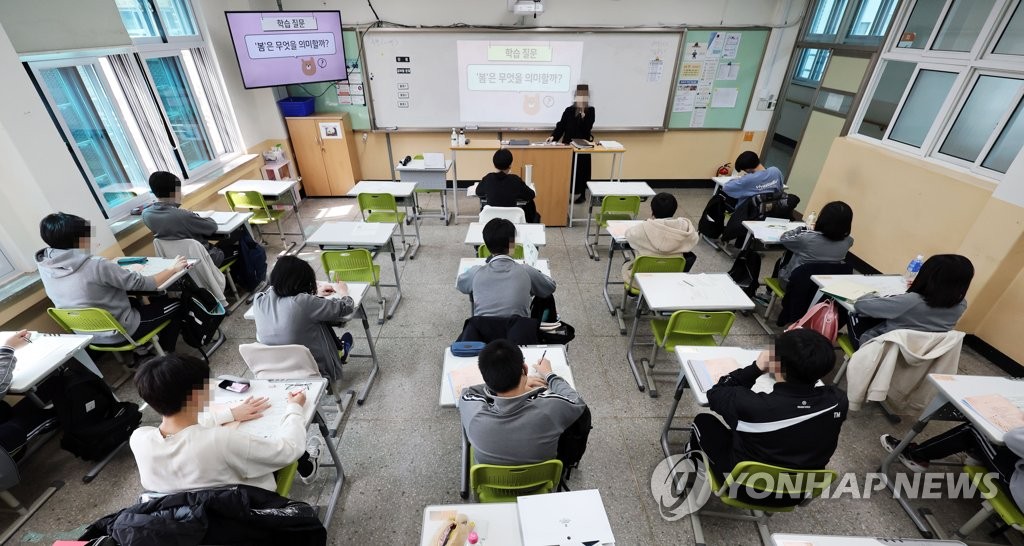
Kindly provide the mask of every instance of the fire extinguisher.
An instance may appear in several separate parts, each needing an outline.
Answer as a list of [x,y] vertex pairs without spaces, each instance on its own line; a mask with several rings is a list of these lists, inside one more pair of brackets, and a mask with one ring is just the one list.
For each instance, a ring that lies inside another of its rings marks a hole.
[[732,169],[730,163],[727,163],[717,168],[717,176],[727,176],[731,174]]

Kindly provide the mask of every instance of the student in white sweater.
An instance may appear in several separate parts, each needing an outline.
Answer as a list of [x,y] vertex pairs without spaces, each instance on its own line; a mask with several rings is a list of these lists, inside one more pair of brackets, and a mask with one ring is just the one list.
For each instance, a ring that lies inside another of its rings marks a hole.
[[171,354],[151,359],[140,366],[135,375],[135,384],[143,400],[163,417],[159,427],[139,427],[131,436],[130,445],[136,459],[142,486],[149,491],[168,493],[236,485],[249,485],[275,492],[276,486],[273,472],[295,462],[305,452],[306,434],[302,408],[306,401],[304,392],[288,393],[281,400],[249,399],[231,410],[231,418],[237,421],[256,419],[272,404],[286,404],[286,410],[277,435],[271,438],[252,435],[232,427],[216,426],[230,420],[227,415],[215,416],[216,423],[200,423],[200,415],[211,400],[209,370],[207,363],[193,357]]

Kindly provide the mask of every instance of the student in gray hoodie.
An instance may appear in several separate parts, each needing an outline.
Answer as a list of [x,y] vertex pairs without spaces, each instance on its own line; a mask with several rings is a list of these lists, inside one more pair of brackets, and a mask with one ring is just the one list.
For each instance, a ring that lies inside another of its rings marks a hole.
[[509,256],[510,249],[514,248],[516,231],[515,225],[503,218],[494,218],[483,227],[483,239],[492,255],[485,265],[474,266],[459,276],[457,280],[457,289],[464,294],[473,294],[474,316],[505,317],[518,316],[529,317],[532,297],[547,298],[552,296],[556,288],[555,281],[531,266],[518,263]]
[[833,201],[823,207],[815,225],[807,229],[800,227],[782,234],[779,242],[791,253],[789,261],[780,270],[778,276],[784,287],[792,274],[801,265],[812,262],[840,262],[844,260],[853,243],[851,235],[853,214],[851,206],[841,201]]
[[501,465],[515,465],[532,464],[556,458],[560,435],[583,414],[587,404],[566,380],[553,372],[549,360],[541,360],[534,367],[539,377],[530,376],[530,369],[520,349],[506,340],[497,340],[488,344],[479,354],[479,368],[485,384],[468,387],[461,393],[458,408],[464,430],[474,450],[475,463]]
[[227,259],[238,253],[237,237],[233,236],[223,240],[215,245],[210,245],[209,240],[217,231],[217,224],[213,219],[201,217],[195,213],[181,207],[181,181],[174,173],[159,171],[150,175],[149,180],[150,190],[159,199],[142,210],[142,221],[158,239],[169,240],[193,239],[203,244],[207,249],[214,263],[219,267]]
[[[171,322],[159,335],[160,344],[167,353],[174,350],[180,328],[180,312],[183,308],[178,301],[164,296],[151,297],[148,304],[141,304],[138,299],[129,298],[127,291],[154,291],[172,276],[187,267],[186,259],[178,256],[171,267],[151,277],[123,268],[113,261],[88,253],[91,227],[86,219],[65,213],[47,215],[40,223],[40,233],[43,240],[49,247],[39,251],[35,257],[45,291],[56,308],[101,308],[110,312],[133,338],[139,339],[170,318]],[[120,334],[94,335],[93,344],[121,344],[126,341]]]
[[[683,256],[686,260],[686,271],[690,270],[696,260],[696,255],[692,251],[699,242],[699,234],[691,221],[682,217],[674,217],[678,207],[677,199],[672,194],[661,192],[651,199],[652,218],[630,228],[626,233],[626,239],[635,256],[655,256],[662,257]],[[623,263],[622,274],[625,283],[629,283],[632,272],[633,260]]]

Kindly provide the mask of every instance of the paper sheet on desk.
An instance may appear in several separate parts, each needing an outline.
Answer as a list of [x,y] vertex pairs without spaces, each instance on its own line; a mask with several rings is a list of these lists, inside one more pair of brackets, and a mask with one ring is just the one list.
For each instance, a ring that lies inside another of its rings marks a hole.
[[625,238],[627,230],[635,224],[628,222],[610,222],[607,226],[607,230],[612,237],[619,239]]
[[[1003,432],[1007,432],[1012,429],[1024,426],[1024,411],[1021,407],[1000,394],[991,394],[968,397],[963,400],[980,415]],[[1015,397],[1018,403],[1022,402],[1019,397]]]
[[870,286],[846,280],[838,280],[827,284],[822,288],[822,292],[843,300],[851,302],[855,301],[861,297],[868,294],[876,293],[876,289]]
[[483,384],[484,382],[482,375],[477,365],[471,365],[463,368],[451,371],[448,375],[448,381],[457,404],[463,390],[468,387]]
[[423,153],[424,168],[445,168],[445,159],[443,153]]
[[732,358],[714,358],[716,359],[698,360],[689,360],[688,362],[697,380],[698,385],[702,392],[706,392],[712,388],[724,376],[740,367],[737,361]]

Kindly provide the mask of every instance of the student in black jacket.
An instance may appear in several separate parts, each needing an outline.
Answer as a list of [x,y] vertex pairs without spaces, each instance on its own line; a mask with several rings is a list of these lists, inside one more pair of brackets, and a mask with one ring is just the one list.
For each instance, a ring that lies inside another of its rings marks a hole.
[[[757,361],[722,377],[707,393],[710,409],[722,417],[725,424],[709,413],[697,414],[687,452],[704,451],[713,471],[719,476],[727,475],[740,461],[754,461],[787,468],[811,470],[825,469],[837,446],[841,427],[847,415],[848,402],[846,393],[833,385],[815,386],[818,381],[832,370],[835,360],[833,345],[823,336],[809,329],[796,329],[777,336],[773,352],[762,352]],[[750,388],[764,372],[772,372],[777,380],[771,393],[755,393]]]
[[540,219],[534,202],[535,192],[517,175],[509,173],[513,160],[513,155],[510,150],[502,148],[496,151],[493,156],[493,164],[498,171],[485,175],[477,187],[476,194],[481,200],[486,200],[487,205],[499,207],[516,207],[520,201],[526,202],[519,207],[524,211],[528,223],[539,223]]
[[[582,84],[577,86],[573,104],[565,109],[560,120],[556,125],[554,130],[547,140],[548,142],[557,141],[568,144],[574,139],[594,140],[592,132],[596,117],[595,107],[589,105],[589,85]],[[591,180],[591,154],[579,154],[577,161],[575,183],[575,203],[582,203],[585,199],[586,183]]]

